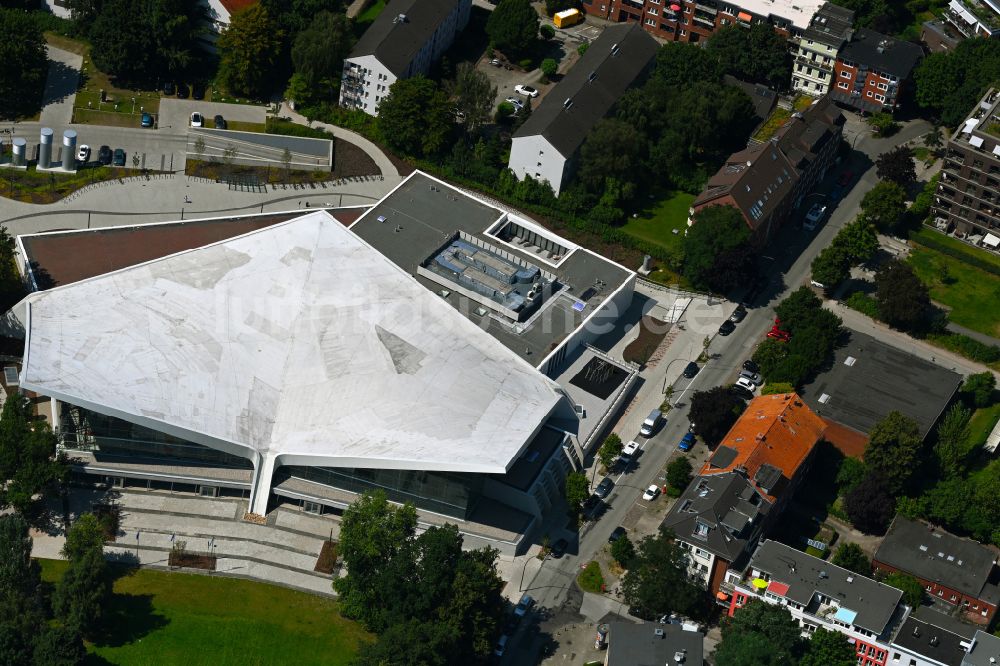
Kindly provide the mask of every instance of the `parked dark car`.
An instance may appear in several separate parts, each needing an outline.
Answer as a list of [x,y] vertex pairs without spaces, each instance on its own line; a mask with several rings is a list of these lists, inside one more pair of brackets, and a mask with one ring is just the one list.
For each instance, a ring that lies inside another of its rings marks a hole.
[[569,544],[567,540],[563,538],[559,538],[551,547],[550,553],[553,558],[558,559],[562,557],[567,551]]
[[205,95],[205,84],[200,82],[195,82],[192,87],[192,98],[196,100],[203,100]]
[[217,129],[227,129],[227,123],[222,115],[214,115],[214,127]]
[[747,311],[745,307],[741,304],[739,304],[730,317],[729,321],[735,323],[739,323],[747,316]]
[[734,385],[729,388],[734,394],[741,398],[745,400],[751,400],[755,397],[753,392],[741,386]]
[[176,89],[175,84],[169,81],[163,84],[163,94],[167,96],[174,96]]
[[120,148],[115,149],[113,156],[113,166],[124,167],[126,162],[126,154],[124,150]]
[[690,379],[695,377],[698,373],[700,369],[696,362],[691,361],[687,364],[683,372],[683,376]]
[[760,369],[758,365],[751,359],[748,359],[743,362],[742,367],[745,370],[754,373],[758,373]]
[[112,161],[113,153],[111,148],[107,145],[103,145],[99,147],[98,157],[98,161],[103,165],[110,165]]
[[181,99],[185,99],[188,98],[190,93],[188,85],[185,83],[178,82],[176,85],[176,96]]
[[718,331],[719,335],[726,336],[732,333],[735,329],[735,325],[732,321],[727,319],[727,320],[723,322]]
[[603,499],[607,498],[614,486],[614,481],[609,477],[605,477],[597,487],[594,493],[598,498]]
[[154,125],[154,120],[153,115],[147,112],[143,112],[141,116],[141,121],[140,125],[144,128],[152,128]]
[[608,540],[609,543],[613,543],[618,540],[627,535],[627,530],[622,526],[617,526],[613,531],[609,537]]

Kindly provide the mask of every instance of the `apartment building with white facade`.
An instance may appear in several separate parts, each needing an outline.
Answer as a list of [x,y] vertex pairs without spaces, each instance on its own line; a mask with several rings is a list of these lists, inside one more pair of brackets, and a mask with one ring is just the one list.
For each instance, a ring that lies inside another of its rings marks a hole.
[[452,44],[457,34],[468,24],[472,0],[395,0],[368,28],[344,63],[339,102],[342,107],[359,109],[370,115],[377,115],[379,103],[389,94],[389,87],[398,80],[428,73],[430,67]]
[[730,617],[753,599],[786,607],[807,637],[820,628],[845,634],[855,647],[858,666],[886,666],[890,658],[890,644],[897,627],[906,620],[910,609],[902,602],[902,591],[772,540],[765,540],[759,544],[745,572],[729,571],[726,581],[734,586],[728,613]]
[[623,24],[608,27],[556,87],[547,94],[539,106],[513,136],[508,166],[520,180],[526,177],[547,181],[557,196],[565,186],[572,173],[577,152],[594,125],[603,118],[626,90],[638,81],[652,64],[659,47],[658,43],[637,24]]
[[791,40],[796,47],[792,77],[793,90],[817,97],[825,95],[835,79],[835,62],[840,49],[851,38],[854,15],[854,11],[826,2],[810,20],[809,27],[800,35]]

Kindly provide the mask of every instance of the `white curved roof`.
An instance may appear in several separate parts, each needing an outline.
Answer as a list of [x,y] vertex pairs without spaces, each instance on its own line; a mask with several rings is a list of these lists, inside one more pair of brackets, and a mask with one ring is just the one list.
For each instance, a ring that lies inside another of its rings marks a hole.
[[204,443],[228,442],[262,453],[317,461],[326,465],[503,473],[560,400],[551,381],[322,211],[238,237],[27,297],[26,347],[21,386]]

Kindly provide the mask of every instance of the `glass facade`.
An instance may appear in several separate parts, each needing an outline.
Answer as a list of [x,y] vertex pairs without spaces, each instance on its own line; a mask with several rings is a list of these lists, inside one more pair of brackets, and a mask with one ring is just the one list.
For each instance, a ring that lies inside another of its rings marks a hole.
[[171,462],[187,462],[199,465],[240,469],[253,469],[250,459],[233,455],[175,437],[143,426],[63,403],[59,435],[62,447],[66,449],[89,451],[98,456],[126,457],[136,459],[167,459]]
[[481,496],[484,477],[480,474],[402,470],[284,466],[279,469],[274,482],[276,486],[284,478],[292,476],[355,493],[377,488],[383,490],[389,500],[400,503],[409,502],[417,508],[466,520],[472,512]]

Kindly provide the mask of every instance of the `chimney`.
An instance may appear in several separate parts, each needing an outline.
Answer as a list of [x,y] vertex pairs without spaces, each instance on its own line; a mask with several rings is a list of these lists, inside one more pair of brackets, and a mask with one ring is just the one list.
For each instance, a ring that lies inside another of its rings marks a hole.
[[930,640],[930,645],[932,646],[936,646],[939,644],[939,640],[937,636],[935,634]]
[[913,637],[918,637],[920,636],[920,632],[919,627],[915,625],[912,632]]
[[686,659],[686,649],[682,649],[675,652],[673,658],[675,663],[680,664],[684,663]]

